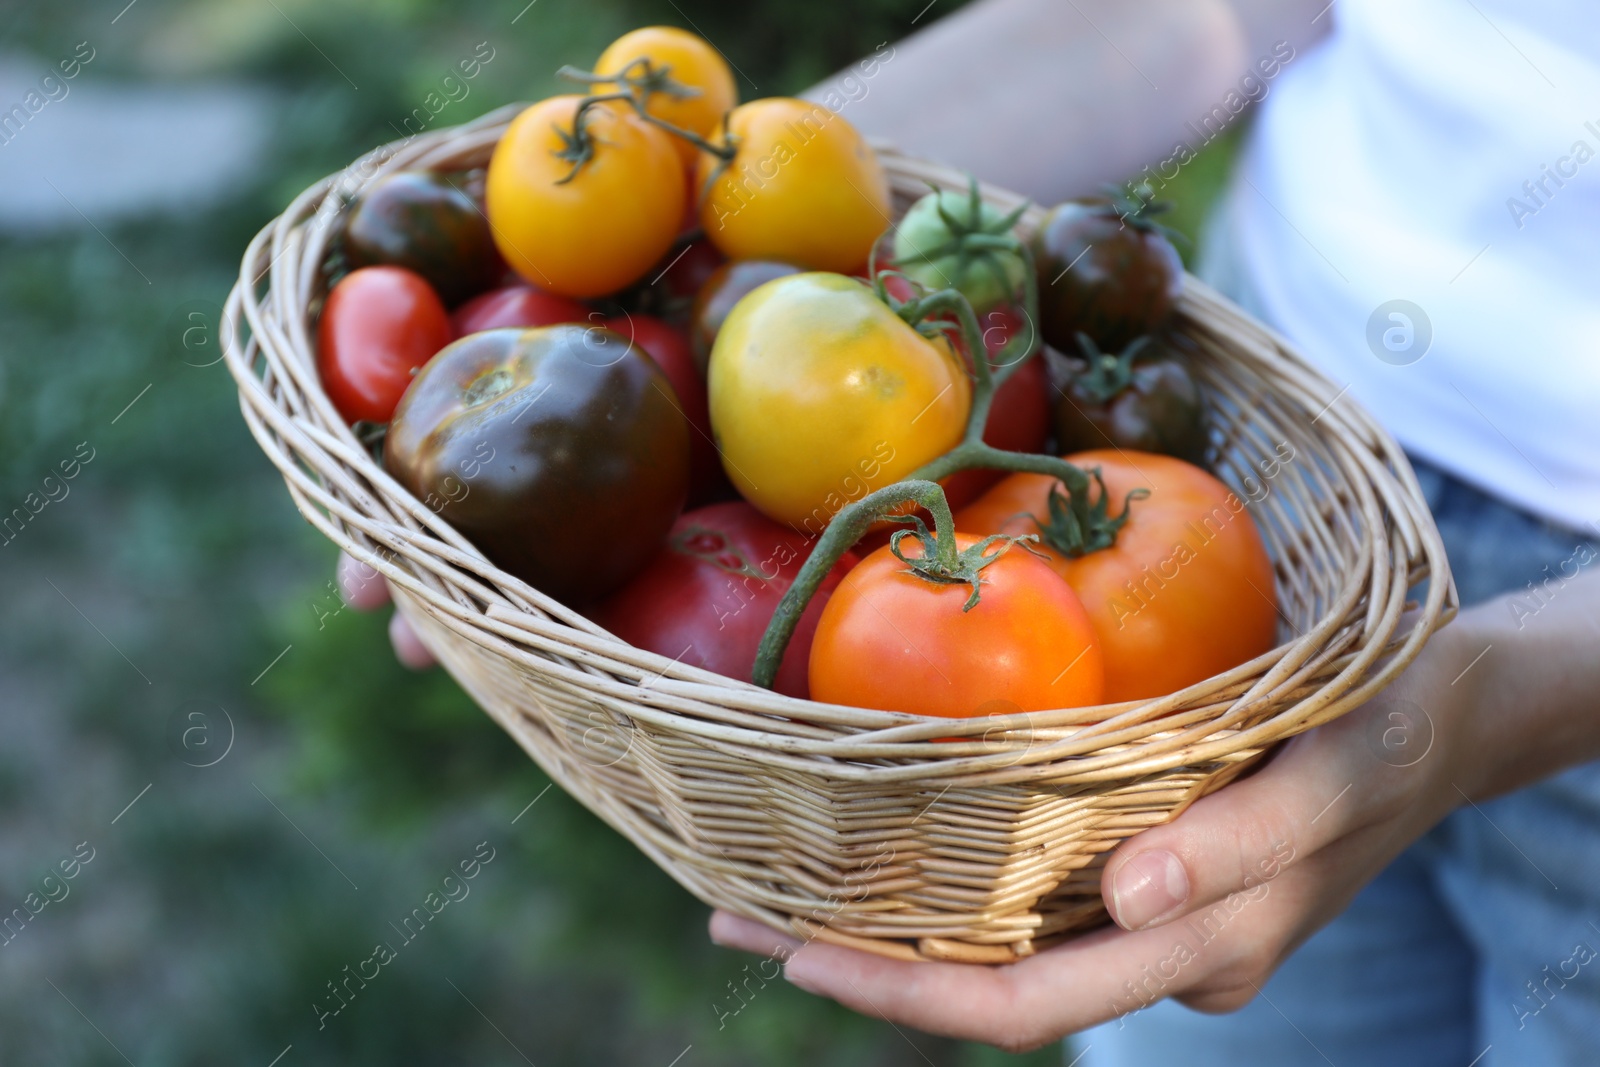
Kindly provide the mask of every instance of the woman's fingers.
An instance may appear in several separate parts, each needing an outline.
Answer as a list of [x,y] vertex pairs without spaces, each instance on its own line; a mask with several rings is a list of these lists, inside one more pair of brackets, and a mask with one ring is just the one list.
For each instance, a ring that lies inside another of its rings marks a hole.
[[803,942],[757,922],[719,909],[712,913],[709,925],[711,939],[716,944],[778,959],[786,959],[802,947]]
[[421,670],[433,666],[437,661],[404,617],[397,610],[391,618],[389,626],[389,635],[396,657],[402,665],[413,670]]
[[1159,925],[1274,880],[1292,863],[1310,856],[1358,828],[1401,813],[1424,786],[1431,769],[1396,765],[1369,742],[1375,726],[1381,731],[1386,705],[1376,703],[1293,740],[1261,771],[1199,801],[1174,822],[1142,832],[1121,845],[1107,866],[1102,882],[1105,903],[1117,923],[1130,931]]
[[336,570],[336,579],[339,591],[345,603],[357,611],[371,611],[391,601],[390,593],[386,582],[378,571],[367,563],[358,560],[341,551]]

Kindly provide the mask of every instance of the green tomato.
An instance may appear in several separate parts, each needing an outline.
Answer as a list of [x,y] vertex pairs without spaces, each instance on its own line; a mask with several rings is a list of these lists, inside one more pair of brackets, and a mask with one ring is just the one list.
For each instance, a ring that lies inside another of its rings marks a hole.
[[931,290],[954,288],[963,293],[979,315],[1013,301],[1023,284],[1027,268],[1019,253],[1000,246],[1011,238],[1010,227],[1016,220],[970,194],[945,190],[926,194],[911,207],[895,232],[894,253],[897,268],[912,280]]

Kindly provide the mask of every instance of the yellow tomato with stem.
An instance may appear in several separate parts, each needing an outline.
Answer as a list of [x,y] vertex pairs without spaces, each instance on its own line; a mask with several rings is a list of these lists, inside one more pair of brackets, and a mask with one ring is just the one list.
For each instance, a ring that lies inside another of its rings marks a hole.
[[766,98],[743,104],[731,113],[721,147],[733,146],[731,162],[703,152],[697,165],[695,187],[702,199],[701,224],[708,237],[728,258],[778,260],[817,270],[851,273],[863,268],[874,244],[890,224],[890,194],[887,178],[871,147],[844,118],[817,103],[789,98]]
[[[648,59],[653,74],[661,74],[691,91],[691,95],[676,96],[666,91],[651,92],[645,106],[648,113],[656,118],[709,139],[738,101],[737,87],[730,67],[717,50],[698,35],[669,25],[640,28],[623,35],[606,48],[595,65],[594,74],[615,76],[642,59]],[[672,137],[674,146],[686,167],[693,168],[701,150],[687,139]],[[608,91],[617,87],[612,83],[598,83],[595,91]],[[641,65],[628,73],[642,74]]]
[[569,297],[588,298],[615,292],[634,282],[660,260],[677,235],[688,198],[684,172],[670,135],[639,118],[625,102],[598,103],[584,110],[581,134],[573,131],[582,97],[566,94],[535,103],[515,118],[494,150],[486,175],[486,200],[492,235],[507,263],[534,286]]
[[816,536],[840,509],[872,491],[895,482],[960,443],[971,410],[971,384],[963,365],[944,338],[929,339],[910,327],[857,278],[814,272],[781,277],[754,290],[736,305],[717,334],[707,370],[712,430],[728,476],[748,501],[770,517]]

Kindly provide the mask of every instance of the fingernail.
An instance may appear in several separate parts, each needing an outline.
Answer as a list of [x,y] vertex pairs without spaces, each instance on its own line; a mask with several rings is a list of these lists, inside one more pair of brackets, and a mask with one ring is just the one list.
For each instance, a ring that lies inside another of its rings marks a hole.
[[1120,867],[1113,878],[1111,910],[1117,923],[1126,929],[1135,930],[1145,927],[1182,906],[1189,898],[1190,886],[1185,869],[1176,856],[1161,850],[1150,850],[1137,854]]

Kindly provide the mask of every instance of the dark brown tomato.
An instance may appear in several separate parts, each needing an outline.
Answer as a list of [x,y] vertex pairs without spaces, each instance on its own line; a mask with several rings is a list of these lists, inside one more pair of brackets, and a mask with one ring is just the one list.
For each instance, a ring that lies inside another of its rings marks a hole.
[[722,325],[733,308],[744,296],[769,281],[788,275],[801,273],[801,268],[785,263],[761,260],[731,261],[716,269],[699,289],[690,313],[690,336],[696,365],[703,378],[707,367],[711,348]]
[[1103,197],[1065,202],[1052,210],[1036,235],[1034,249],[1039,281],[1041,325],[1045,342],[1064,351],[1074,351],[1077,331],[1085,332],[1104,350],[1119,351],[1137,337],[1157,331],[1169,318],[1183,287],[1182,259],[1164,233],[1145,216]]
[[[780,599],[793,583],[816,542],[764,516],[747,503],[738,501],[711,505],[683,514],[675,524],[666,546],[640,575],[590,613],[592,619],[632,645],[739,680],[749,681],[759,643]],[[808,696],[807,669],[812,635],[830,594],[858,559],[848,552],[831,571],[801,617],[773,684],[777,692],[801,698]]]
[[494,285],[504,272],[504,263],[495,248],[486,215],[466,189],[460,175],[425,172],[398,172],[375,181],[355,203],[344,234],[345,255],[353,267],[388,264],[409,268],[429,281],[449,307]]
[[386,440],[385,465],[398,481],[479,547],[496,564],[558,600],[577,605],[604,597],[637,573],[660,548],[686,497],[689,474],[689,427],[657,365],[620,336],[598,327],[559,325],[527,330],[501,329],[473,334],[446,347],[420,372],[400,402]]
[[1054,418],[1058,449],[1064,453],[1110,448],[1166,454],[1203,467],[1209,440],[1202,394],[1190,370],[1186,355],[1192,344],[1179,335],[1172,334],[1134,343],[1120,357],[1089,350],[1086,360],[1070,361],[1065,380],[1059,383]]

